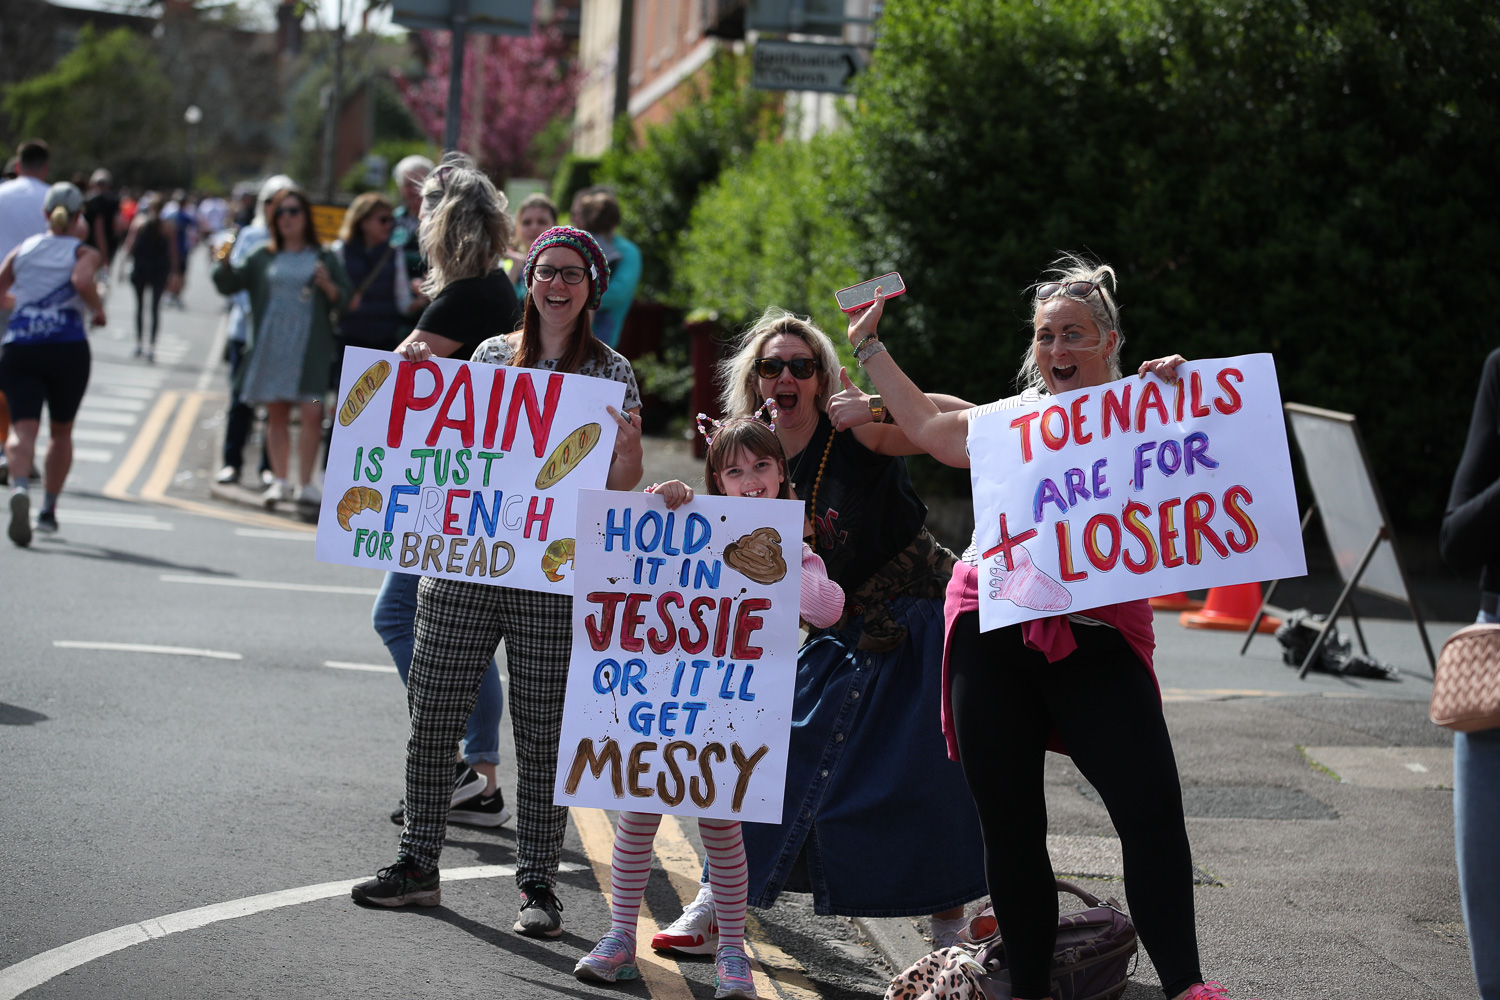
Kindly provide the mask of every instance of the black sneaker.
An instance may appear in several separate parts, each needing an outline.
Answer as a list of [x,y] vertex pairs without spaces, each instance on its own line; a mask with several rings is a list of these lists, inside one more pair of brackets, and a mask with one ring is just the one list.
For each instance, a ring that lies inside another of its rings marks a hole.
[[440,905],[441,899],[439,871],[436,867],[430,870],[423,869],[402,855],[393,865],[378,871],[375,877],[352,887],[351,897],[357,903],[387,907],[395,907],[411,904],[426,906]]
[[550,887],[539,885],[522,886],[523,900],[513,930],[525,936],[554,938],[562,935],[561,904]]
[[53,534],[58,531],[58,522],[54,511],[48,510],[43,510],[38,516],[35,530],[39,532]]
[[14,544],[20,547],[28,547],[32,538],[32,528],[30,522],[30,502],[28,493],[19,489],[13,489],[9,501],[11,517],[8,529],[8,536]]
[[[455,767],[455,778],[450,800],[450,807],[454,807],[469,800],[479,798],[487,784],[487,780],[466,763],[458,762]],[[396,825],[404,825],[404,798],[398,802],[398,807],[390,815],[391,822]],[[481,825],[498,825],[510,817],[508,811],[505,816],[495,822]],[[503,799],[501,805],[503,810]]]
[[477,795],[456,804],[450,809],[449,822],[484,827],[494,827],[502,825],[511,818],[511,811],[506,807],[502,791],[498,787],[493,795]]

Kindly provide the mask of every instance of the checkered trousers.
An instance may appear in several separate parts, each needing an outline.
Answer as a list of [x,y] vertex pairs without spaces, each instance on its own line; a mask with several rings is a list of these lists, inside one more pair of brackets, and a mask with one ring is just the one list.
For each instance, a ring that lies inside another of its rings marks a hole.
[[453,762],[484,673],[501,640],[506,644],[509,685],[507,693],[517,755],[518,781],[516,800],[519,885],[554,885],[566,830],[567,810],[552,803],[571,642],[572,597],[437,578],[423,578],[418,586],[414,652],[408,680],[408,701],[411,721],[406,770],[405,822],[400,851],[427,867],[436,867],[443,846],[453,780]]

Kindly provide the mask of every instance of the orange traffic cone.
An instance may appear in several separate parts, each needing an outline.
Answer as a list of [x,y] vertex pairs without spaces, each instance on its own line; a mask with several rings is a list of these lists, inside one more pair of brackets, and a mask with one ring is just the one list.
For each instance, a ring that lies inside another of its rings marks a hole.
[[1185,591],[1173,594],[1165,595],[1149,599],[1148,603],[1154,610],[1171,611],[1195,611],[1204,607],[1204,602],[1200,600],[1189,598]]
[[[1182,627],[1191,628],[1243,631],[1248,629],[1261,607],[1262,594],[1259,582],[1209,589],[1206,606],[1199,612],[1184,611],[1180,617]],[[1281,624],[1279,619],[1266,615],[1261,620],[1256,631],[1264,633],[1274,632]]]

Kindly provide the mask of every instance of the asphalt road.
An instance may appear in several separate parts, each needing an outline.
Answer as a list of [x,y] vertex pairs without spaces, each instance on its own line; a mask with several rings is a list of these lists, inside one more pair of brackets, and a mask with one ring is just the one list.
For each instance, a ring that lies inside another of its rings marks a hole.
[[[362,910],[348,902],[347,886],[393,860],[398,831],[386,818],[401,791],[406,726],[404,694],[368,619],[378,574],[314,562],[310,527],[212,496],[224,402],[218,302],[199,261],[183,312],[167,311],[155,366],[130,357],[130,289],[112,293],[110,327],[94,336],[94,375],[79,422],[78,460],[58,514],[63,531],[26,549],[0,548],[6,612],[0,668],[0,997],[389,997],[466,995],[712,997],[711,961],[647,962],[644,981],[608,989],[576,982],[572,964],[607,926],[608,814],[575,809],[559,888],[567,930],[557,942],[516,937],[512,829],[450,828],[442,907],[393,912]],[[1451,846],[1451,741],[1425,719],[1427,667],[1410,622],[1366,621],[1372,654],[1402,669],[1398,683],[1294,675],[1265,636],[1240,658],[1238,636],[1186,631],[1159,614],[1158,668],[1187,796],[1205,971],[1243,997],[1472,997]],[[812,916],[806,897],[789,896],[772,911],[754,914],[763,997],[879,997],[892,969],[924,949],[921,921],[850,921]],[[1123,895],[1118,848],[1106,814],[1068,759],[1049,757],[1047,776],[1055,866],[1103,895]],[[645,920],[669,921],[693,891],[698,864],[695,823],[664,822]],[[679,475],[696,464],[660,441],[649,452],[647,476]],[[1161,996],[1144,954],[1126,998]],[[513,789],[509,727],[502,727],[502,782]],[[1435,645],[1456,625],[1431,625]]]

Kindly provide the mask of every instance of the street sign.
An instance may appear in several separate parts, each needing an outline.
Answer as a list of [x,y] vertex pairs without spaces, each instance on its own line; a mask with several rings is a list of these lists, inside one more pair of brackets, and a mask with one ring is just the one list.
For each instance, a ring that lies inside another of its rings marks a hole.
[[[467,0],[467,30],[492,34],[529,35],[532,31],[533,0]],[[398,25],[415,30],[452,30],[453,0],[394,0],[392,8],[392,21]]]
[[807,34],[842,35],[844,24],[866,20],[846,17],[844,0],[750,0],[747,15],[747,29],[774,34],[800,33]]
[[850,80],[864,66],[858,47],[848,45],[762,40],[755,45],[752,86],[759,89],[848,93]]

